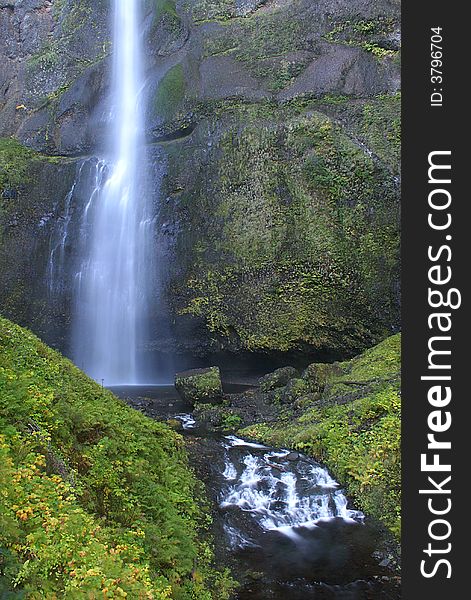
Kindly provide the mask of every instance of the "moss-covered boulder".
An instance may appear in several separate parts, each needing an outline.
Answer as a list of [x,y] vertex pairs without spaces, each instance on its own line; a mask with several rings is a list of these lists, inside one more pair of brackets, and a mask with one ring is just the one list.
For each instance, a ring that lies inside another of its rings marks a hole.
[[320,363],[312,363],[305,368],[302,374],[302,378],[305,382],[308,388],[310,393],[320,397],[325,388],[327,381],[335,372],[335,366],[330,364]]
[[261,391],[266,392],[282,387],[286,386],[289,380],[299,375],[298,371],[294,367],[289,366],[283,367],[277,369],[271,373],[265,375],[259,379],[258,383],[260,387]]
[[281,403],[286,404],[290,404],[305,394],[309,392],[309,388],[306,382],[302,378],[297,377],[290,380],[284,388],[280,397]]
[[218,367],[211,367],[209,368],[188,370],[188,371],[177,373],[175,377],[175,388],[183,399],[193,404],[197,402],[206,403],[218,403],[222,401],[223,393],[220,371]]

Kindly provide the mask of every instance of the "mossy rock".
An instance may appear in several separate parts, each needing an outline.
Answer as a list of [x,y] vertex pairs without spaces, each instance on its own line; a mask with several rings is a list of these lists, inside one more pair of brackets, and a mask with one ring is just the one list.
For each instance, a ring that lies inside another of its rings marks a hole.
[[312,363],[303,371],[302,378],[305,382],[308,388],[310,393],[320,396],[324,390],[326,384],[328,380],[333,374],[335,372],[335,368],[332,364],[316,363]]
[[313,407],[315,404],[319,402],[319,394],[315,393],[308,393],[295,399],[293,403],[293,408],[297,411],[303,412],[309,408]]
[[223,394],[220,371],[218,367],[209,367],[211,368],[189,370],[184,372],[177,373],[175,377],[175,388],[183,399],[189,402],[193,405],[197,402],[206,403],[221,403]]
[[32,163],[45,162],[53,163],[59,161],[56,158],[41,154],[23,145],[14,138],[0,137],[0,190],[6,186],[10,186],[14,188],[21,188],[31,180],[31,167]]
[[[197,124],[190,136],[167,146],[169,166],[162,185],[169,202],[162,209],[161,220],[175,225],[175,268],[170,266],[169,307],[182,333],[191,316],[195,332],[188,352],[198,345],[206,352],[209,337],[212,351],[289,352],[318,352],[340,357],[351,356],[386,336],[398,323],[399,208],[397,183],[389,169],[359,143],[361,125],[357,125],[351,136],[340,124],[342,105],[330,106],[331,117],[320,112],[319,101],[293,102],[279,107],[265,101],[256,105],[231,102],[202,106],[194,118]],[[371,135],[376,139],[383,123],[381,119]],[[364,118],[362,112],[348,120]],[[378,103],[371,101],[371,113]]]
[[182,104],[184,98],[186,86],[184,70],[182,64],[177,64],[169,69],[160,81],[157,90],[154,100],[154,110],[156,114],[166,120],[175,116]]
[[291,404],[297,399],[301,396],[309,391],[309,388],[307,384],[303,379],[299,378],[292,378],[288,383],[283,390],[281,397],[281,404]]
[[176,431],[181,431],[183,428],[182,422],[178,419],[176,419],[170,418],[172,419],[168,419],[165,421],[168,426],[172,429]]
[[277,369],[273,372],[266,375],[259,379],[258,383],[262,392],[268,392],[277,388],[286,386],[290,379],[299,376],[298,372],[294,367],[288,366]]
[[238,430],[242,423],[243,418],[229,406],[229,402],[225,399],[221,404],[213,405],[206,403],[197,403],[194,407],[194,416],[199,424],[203,424],[210,429],[226,431],[226,432]]

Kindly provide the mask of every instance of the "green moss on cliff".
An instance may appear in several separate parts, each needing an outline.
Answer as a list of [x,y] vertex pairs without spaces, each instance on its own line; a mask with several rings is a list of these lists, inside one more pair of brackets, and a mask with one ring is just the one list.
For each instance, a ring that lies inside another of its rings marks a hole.
[[174,0],[155,0],[156,10],[156,18],[160,18],[165,15],[167,15],[172,18],[179,19],[176,8],[176,4]]
[[367,143],[375,153],[385,164],[389,165],[392,171],[397,175],[400,171],[401,133],[401,93],[393,95],[381,95],[366,103],[363,108],[363,114],[361,122],[361,133]]
[[285,122],[273,121],[273,106],[268,103],[258,107],[232,106],[234,122],[220,138],[217,153],[206,167],[204,181],[194,195],[183,196],[179,204],[191,221],[193,263],[188,276],[184,302],[179,311],[204,317],[210,331],[226,336],[235,333],[243,346],[251,350],[288,350],[308,344],[317,349],[337,348],[352,354],[385,334],[387,328],[377,324],[393,321],[397,312],[392,294],[398,264],[398,228],[397,205],[391,177],[355,140],[348,137],[338,124],[320,113],[291,105],[279,111]]
[[163,29],[168,32],[176,33],[180,30],[182,23],[179,13],[178,13],[175,0],[146,0],[145,4],[149,12],[153,13],[153,25],[152,36],[162,34],[158,30],[159,26],[163,26]]
[[57,164],[67,159],[59,157],[51,156],[37,152],[23,145],[14,138],[0,138],[0,190],[7,185],[14,188],[29,183],[31,179],[30,170],[33,163],[44,162],[52,164]]
[[85,0],[74,2],[63,0],[57,0],[50,6],[55,24],[48,36],[44,38],[43,45],[34,54],[27,56],[25,76],[22,86],[22,100],[29,113],[47,108],[49,115],[48,123],[43,126],[44,146],[53,152],[56,140],[52,141],[52,133],[57,126],[59,102],[65,92],[70,89],[77,80],[87,69],[101,62],[108,56],[111,46],[109,38],[108,20],[109,2],[92,2]]
[[392,33],[397,24],[393,18],[380,17],[370,20],[348,20],[339,22],[324,36],[328,41],[361,47],[366,51],[371,53],[378,58],[383,58],[397,54],[397,50],[391,49],[384,46],[385,40]]
[[[68,361],[44,345],[32,334],[0,318],[0,479],[2,492],[0,506],[0,566],[4,591],[14,587],[24,591],[27,597],[105,597],[203,599],[224,598],[231,581],[210,569],[211,551],[207,544],[197,539],[197,532],[206,520],[200,507],[201,493],[189,468],[181,437],[162,424],[152,421],[127,406],[87,377]],[[214,596],[209,590],[214,582]]]
[[307,453],[326,464],[340,482],[345,486],[357,505],[368,514],[380,520],[399,538],[400,532],[401,459],[400,450],[401,418],[400,391],[400,334],[391,337],[353,360],[332,365],[327,371],[320,398],[310,401],[302,414],[295,417],[286,409],[282,420],[275,424],[258,424],[242,430],[240,434],[275,445],[288,446]]
[[0,188],[8,185],[14,187],[25,183],[28,179],[28,165],[33,160],[37,160],[39,155],[32,150],[22,145],[13,138],[0,138]]
[[308,56],[303,56],[301,52],[309,48],[306,34],[309,26],[295,11],[282,12],[276,11],[231,21],[216,35],[210,35],[204,38],[204,56],[230,56],[244,65],[253,76],[266,79],[266,84],[270,90],[277,91],[286,87],[301,73],[309,61]]
[[184,4],[189,11],[191,12],[193,20],[197,23],[214,20],[223,21],[223,22],[236,16],[235,4],[235,0],[197,0],[196,2],[185,0]]
[[167,120],[171,119],[180,108],[185,95],[185,91],[186,87],[184,70],[182,64],[177,64],[168,70],[159,83],[157,91],[154,100],[154,105],[155,113]]

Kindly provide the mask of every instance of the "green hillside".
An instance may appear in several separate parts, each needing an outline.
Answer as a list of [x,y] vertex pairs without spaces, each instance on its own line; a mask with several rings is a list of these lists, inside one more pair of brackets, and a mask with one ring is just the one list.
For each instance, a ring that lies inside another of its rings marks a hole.
[[197,533],[205,524],[200,491],[188,464],[182,438],[163,424],[155,422],[127,406],[87,377],[70,362],[43,344],[34,335],[0,317],[0,597],[5,598],[153,598],[198,599],[225,598],[226,577],[211,569],[212,550],[206,542],[197,541]]

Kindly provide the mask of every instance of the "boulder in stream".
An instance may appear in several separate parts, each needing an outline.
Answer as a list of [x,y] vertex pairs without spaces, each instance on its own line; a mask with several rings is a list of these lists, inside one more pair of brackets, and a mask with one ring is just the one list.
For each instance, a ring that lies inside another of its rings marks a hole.
[[190,402],[193,406],[196,402],[207,403],[218,403],[222,401],[223,392],[220,371],[218,367],[211,367],[207,368],[195,369],[177,373],[175,377],[175,387],[177,391],[184,400]]

